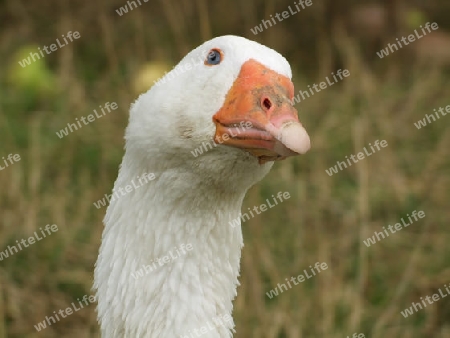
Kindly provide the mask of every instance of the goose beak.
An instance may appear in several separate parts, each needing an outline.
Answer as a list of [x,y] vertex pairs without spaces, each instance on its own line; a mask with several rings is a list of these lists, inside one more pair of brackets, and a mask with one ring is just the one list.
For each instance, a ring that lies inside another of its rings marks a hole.
[[290,156],[306,153],[310,148],[310,139],[305,129],[299,121],[297,112],[292,103],[294,87],[290,79],[268,68],[255,60],[251,59],[243,64],[237,78],[228,92],[222,107],[213,117],[216,128],[214,140],[216,143],[241,148],[258,158],[260,164],[270,161],[280,160]]

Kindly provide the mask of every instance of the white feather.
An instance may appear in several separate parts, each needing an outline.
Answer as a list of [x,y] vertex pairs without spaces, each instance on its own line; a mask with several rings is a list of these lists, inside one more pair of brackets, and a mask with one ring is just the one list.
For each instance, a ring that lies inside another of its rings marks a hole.
[[[138,98],[131,108],[129,125],[126,131],[126,150],[115,185],[115,189],[125,186],[144,173],[154,173],[156,179],[111,202],[104,219],[105,227],[95,273],[94,287],[97,292],[99,319],[103,338],[149,338],[196,337],[193,332],[220,318],[231,315],[239,274],[239,265],[243,240],[240,226],[230,227],[229,221],[238,217],[246,190],[266,175],[273,163],[259,165],[256,158],[239,149],[220,145],[199,157],[194,157],[191,152],[205,142],[211,142],[215,130],[212,117],[224,103],[225,96],[239,73],[241,65],[249,59],[255,59],[274,71],[291,78],[290,66],[280,54],[255,42],[240,37],[224,36],[208,41],[188,54],[178,65],[184,65],[205,55],[211,48],[220,48],[224,53],[223,63],[213,67],[200,64],[159,84]],[[140,278],[133,278],[132,273],[156,259],[168,255],[170,250],[183,244],[192,244],[192,250]],[[219,326],[214,325],[200,337],[232,337],[234,322],[230,320]]]

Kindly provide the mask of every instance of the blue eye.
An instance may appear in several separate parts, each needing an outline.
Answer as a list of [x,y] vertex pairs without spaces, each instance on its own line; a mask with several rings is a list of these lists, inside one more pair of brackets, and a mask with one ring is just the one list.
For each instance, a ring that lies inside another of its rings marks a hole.
[[216,65],[220,63],[222,58],[221,52],[215,49],[214,49],[209,52],[206,61],[205,59],[205,64],[210,65]]

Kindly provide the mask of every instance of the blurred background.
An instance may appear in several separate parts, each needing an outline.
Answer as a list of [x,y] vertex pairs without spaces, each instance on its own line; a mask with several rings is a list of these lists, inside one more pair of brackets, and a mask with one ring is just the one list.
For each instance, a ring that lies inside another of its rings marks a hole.
[[[100,337],[93,304],[38,333],[33,325],[85,295],[90,293],[106,208],[97,209],[92,204],[111,191],[123,155],[124,135],[130,104],[160,76],[171,69],[187,52],[214,36],[233,34],[253,39],[279,51],[291,62],[296,92],[322,80],[338,69],[349,69],[351,76],[295,105],[311,137],[312,149],[306,155],[276,163],[271,173],[248,193],[242,210],[258,205],[278,191],[290,191],[291,199],[243,224],[245,243],[241,265],[241,277],[234,312],[237,338],[252,337],[288,338],[307,337],[346,337],[361,332],[367,337],[450,337],[450,298],[443,299],[405,319],[399,312],[450,282],[450,115],[417,130],[414,123],[450,103],[450,1],[391,1],[313,0],[313,5],[256,35],[250,30],[295,3],[289,0],[248,0],[244,1],[168,0],[145,2],[120,16],[116,10],[127,5],[127,1],[45,0],[33,2],[0,0],[0,157],[18,153],[22,160],[0,171],[0,252],[48,224],[58,224],[59,231],[33,245],[0,261],[0,337]],[[423,210],[427,217],[367,248],[362,240],[415,210]],[[287,278],[298,275],[317,261],[328,263],[329,269],[271,300],[265,294]],[[55,133],[80,116],[86,116],[105,102],[117,102],[119,109],[61,139]],[[388,147],[330,177],[325,170],[377,139],[388,141]],[[402,36],[407,36],[427,22],[437,22],[439,29],[382,59],[375,53]],[[23,68],[18,62],[69,32],[79,31],[81,37]]]

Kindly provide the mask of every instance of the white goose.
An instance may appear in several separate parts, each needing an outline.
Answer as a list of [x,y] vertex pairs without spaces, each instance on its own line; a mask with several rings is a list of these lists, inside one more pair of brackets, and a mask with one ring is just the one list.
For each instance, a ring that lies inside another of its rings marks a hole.
[[[98,316],[103,338],[119,338],[232,337],[234,325],[231,315],[238,280],[241,249],[243,245],[241,226],[229,226],[229,220],[238,219],[245,192],[267,174],[275,160],[306,152],[310,146],[309,136],[298,120],[297,113],[291,103],[294,88],[291,80],[291,69],[286,59],[274,50],[241,37],[223,36],[208,41],[188,54],[180,63],[177,73],[139,97],[132,106],[126,134],[126,151],[113,189],[123,188],[147,173],[155,173],[155,179],[110,202],[104,221],[105,227],[95,273],[95,286],[98,302]],[[196,158],[192,152],[203,144],[214,144],[213,148]],[[152,266],[152,271],[137,277],[136,272],[144,266]],[[204,56],[205,62],[192,67],[192,61]]]

